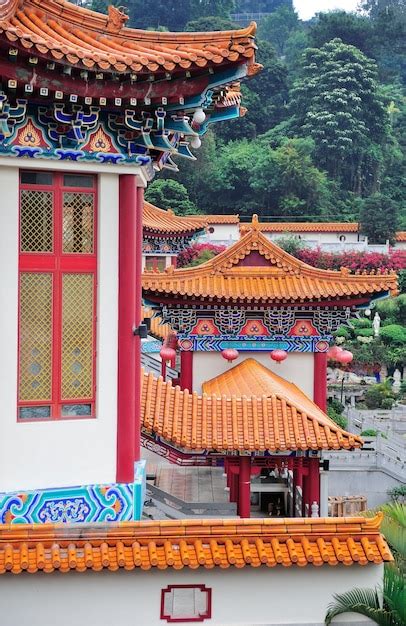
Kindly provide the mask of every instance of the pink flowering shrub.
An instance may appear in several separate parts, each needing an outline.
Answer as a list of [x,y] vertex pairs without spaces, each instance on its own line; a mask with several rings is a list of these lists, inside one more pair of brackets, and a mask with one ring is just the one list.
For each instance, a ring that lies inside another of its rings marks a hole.
[[226,246],[222,245],[217,245],[209,243],[191,243],[193,244],[186,248],[178,254],[177,259],[177,268],[186,267],[191,264],[196,265],[200,257],[202,257],[202,262],[207,259],[207,253],[211,253],[212,256],[215,256],[225,250]]
[[378,271],[393,270],[397,271],[406,269],[406,250],[391,250],[389,254],[370,252],[345,251],[341,253],[327,252],[319,248],[314,249],[304,248],[297,251],[295,256],[308,264],[321,269],[329,269],[338,270],[342,267],[346,267],[352,272],[378,270]]

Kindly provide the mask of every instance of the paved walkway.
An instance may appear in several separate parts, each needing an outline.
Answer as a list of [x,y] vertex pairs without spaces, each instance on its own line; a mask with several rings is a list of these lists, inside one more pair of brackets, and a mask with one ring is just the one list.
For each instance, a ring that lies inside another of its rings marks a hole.
[[225,491],[226,483],[222,468],[202,467],[182,467],[171,464],[161,457],[147,450],[143,450],[143,458],[147,460],[147,474],[148,478],[155,476],[155,485],[164,491],[186,502],[202,502],[206,503],[217,502],[228,502],[228,492]]

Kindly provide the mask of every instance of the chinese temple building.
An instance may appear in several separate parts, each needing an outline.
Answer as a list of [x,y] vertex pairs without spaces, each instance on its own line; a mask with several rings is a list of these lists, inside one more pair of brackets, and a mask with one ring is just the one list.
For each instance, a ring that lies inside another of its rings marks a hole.
[[[300,388],[324,410],[326,402],[326,375],[327,353],[333,332],[373,300],[397,292],[397,274],[351,274],[345,267],[340,271],[326,271],[309,266],[285,252],[262,234],[255,215],[252,224],[246,225],[239,241],[212,259],[196,267],[180,269],[169,268],[163,273],[145,272],[143,276],[143,295],[146,302],[157,309],[164,322],[169,324],[178,336],[181,359],[180,385],[184,389],[201,392],[203,383],[228,369],[219,353],[230,348],[239,351],[241,358],[253,357],[263,364],[276,368],[279,374],[297,383]],[[268,355],[275,350],[284,350],[289,357],[281,363],[273,365]]]
[[[240,116],[240,80],[256,73],[254,24],[242,30],[207,33],[158,33],[126,28],[127,14],[111,5],[106,16],[61,0],[0,0],[0,182],[2,193],[0,228],[2,358],[0,362],[2,417],[0,428],[0,564],[3,623],[36,626],[81,624],[118,625],[204,622],[217,626],[282,624],[321,625],[332,595],[360,584],[373,587],[382,581],[384,564],[393,558],[379,530],[381,518],[312,518],[140,521],[145,493],[145,466],[140,453],[141,431],[161,438],[175,449],[224,462],[231,494],[243,518],[250,515],[250,478],[261,467],[285,470],[309,503],[317,500],[319,450],[358,447],[362,441],[328,421],[323,410],[322,374],[330,329],[372,299],[396,290],[396,276],[358,276],[313,270],[279,251],[253,226],[236,245],[202,268],[145,272],[145,297],[162,315],[168,334],[179,332],[182,389],[141,370],[141,340],[146,337],[141,295],[144,189],[157,171],[176,168],[173,156],[191,158],[209,124]],[[281,364],[280,375],[265,370],[260,355],[278,345],[287,349],[291,365],[300,357],[300,376]],[[234,342],[247,358],[232,371],[214,367],[215,353]],[[250,383],[245,367],[254,372],[257,396],[231,396],[243,377]],[[197,230],[190,225],[179,236],[179,245]],[[143,232],[156,241],[152,228]]]
[[172,210],[163,210],[144,200],[143,215],[143,269],[163,271],[167,267],[171,265],[176,266],[176,259],[178,254],[191,243],[192,239],[198,236],[205,231],[207,224],[205,216],[189,218],[186,216],[176,216]]
[[[265,468],[279,472],[281,468],[291,483],[284,509],[299,515],[310,515],[312,504],[325,508],[327,494],[320,495],[320,450],[336,448],[353,448],[363,444],[359,439],[339,429],[326,414],[327,353],[333,332],[374,299],[397,292],[396,274],[351,275],[345,268],[339,272],[316,269],[292,257],[266,238],[254,216],[252,224],[246,227],[239,241],[206,263],[189,269],[169,269],[162,273],[145,272],[143,276],[144,300],[157,309],[162,320],[176,332],[180,351],[180,389],[163,392],[163,383],[148,383],[145,401],[144,427],[158,437],[160,443],[169,441],[186,450],[198,450],[210,457],[212,452],[223,457],[232,501],[236,501],[240,516],[250,517],[251,477]],[[227,357],[241,360],[232,370],[226,362]],[[174,409],[169,413],[166,401],[172,394]],[[281,356],[282,362],[272,363],[270,357]]]
[[[239,80],[261,69],[255,62],[254,24],[239,31],[208,33],[157,33],[126,28],[127,15],[111,5],[106,16],[62,0],[1,0],[0,5],[0,177],[3,205],[0,217],[1,295],[1,325],[4,337],[0,369],[3,417],[0,428],[0,521],[5,522],[38,522],[128,520],[141,517],[144,466],[140,459],[140,435],[141,339],[146,330],[141,317],[141,288],[144,188],[159,169],[174,168],[173,155],[194,160],[193,152],[210,123],[240,116]],[[178,229],[182,241],[196,231],[196,224]],[[144,216],[145,236],[152,238],[151,223]],[[179,220],[172,216],[166,220],[179,225]]]

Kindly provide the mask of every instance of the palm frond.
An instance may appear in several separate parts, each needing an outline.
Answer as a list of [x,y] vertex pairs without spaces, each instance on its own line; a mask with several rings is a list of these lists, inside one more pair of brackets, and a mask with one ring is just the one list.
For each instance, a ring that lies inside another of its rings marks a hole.
[[398,620],[400,624],[406,624],[406,579],[404,574],[401,570],[396,562],[394,563],[389,563],[385,565],[384,578],[383,593],[384,605]]

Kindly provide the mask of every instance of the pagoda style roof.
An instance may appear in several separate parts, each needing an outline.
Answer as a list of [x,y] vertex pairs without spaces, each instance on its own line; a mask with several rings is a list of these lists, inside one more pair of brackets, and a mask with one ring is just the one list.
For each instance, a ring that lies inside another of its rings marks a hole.
[[395,236],[396,241],[401,242],[405,242],[406,240],[406,231],[398,231],[396,234],[396,238]]
[[331,427],[334,423],[299,387],[293,383],[285,379],[252,358],[246,358],[240,363],[234,366],[212,379],[203,383],[202,387],[203,393],[220,397],[227,396],[234,396],[239,398],[256,396],[269,398],[275,395],[308,415],[316,416],[320,424],[325,424]]
[[205,228],[207,223],[205,216],[197,217],[192,219],[188,216],[177,216],[171,209],[165,210],[161,209],[146,201],[145,200],[143,210],[143,229],[145,233],[160,235],[176,235],[180,236],[188,233],[192,234]]
[[134,29],[125,27],[128,16],[111,5],[107,16],[62,0],[26,0],[22,3],[15,0],[3,0],[0,7],[0,30],[11,43],[34,54],[71,65],[85,68],[116,72],[173,72],[177,70],[200,69],[253,60],[256,49],[253,38],[256,27],[254,23],[241,30],[218,32],[194,33],[153,32]]
[[187,450],[206,450],[232,452],[255,451],[268,451],[277,452],[301,450],[346,449],[362,446],[362,440],[357,436],[344,431],[294,386],[281,378],[272,393],[250,396],[206,394],[200,395],[173,386],[170,381],[166,382],[150,373],[144,373],[142,383],[141,410],[141,424],[145,430]]
[[168,569],[228,567],[289,566],[354,565],[379,564],[393,560],[389,547],[379,530],[382,519],[382,512],[375,517],[326,518],[236,519],[205,519],[85,524],[20,524],[0,526],[0,573],[21,573],[85,571],[149,569]]
[[343,268],[339,271],[317,269],[290,255],[268,239],[261,231],[255,215],[253,222],[239,240],[214,258],[196,267],[181,269],[168,268],[163,273],[145,272],[143,276],[143,294],[150,300],[162,301],[162,297],[185,300],[226,301],[252,303],[302,303],[311,301],[316,302],[336,300],[368,300],[374,297],[397,293],[397,275],[393,272],[383,274],[377,273],[350,274],[349,269]]

